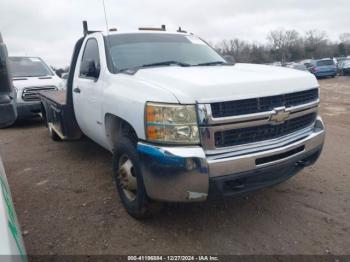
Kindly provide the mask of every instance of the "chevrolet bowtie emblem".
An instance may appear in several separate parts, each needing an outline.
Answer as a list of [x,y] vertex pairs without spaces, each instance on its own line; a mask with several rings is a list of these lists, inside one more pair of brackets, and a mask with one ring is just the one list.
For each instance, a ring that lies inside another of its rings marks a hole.
[[285,107],[277,107],[279,108],[274,108],[274,114],[273,112],[270,116],[270,121],[277,123],[281,123],[284,122],[289,116],[290,114],[291,113],[286,111]]

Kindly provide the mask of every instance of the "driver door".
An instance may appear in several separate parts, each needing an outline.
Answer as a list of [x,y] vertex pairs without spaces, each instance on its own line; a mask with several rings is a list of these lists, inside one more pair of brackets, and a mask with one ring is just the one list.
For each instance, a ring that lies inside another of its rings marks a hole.
[[101,73],[100,52],[98,42],[96,38],[92,37],[87,39],[83,51],[80,62],[76,70],[73,86],[73,101],[76,118],[79,125],[84,134],[99,143],[99,138],[102,131],[102,102],[101,104],[102,88]]

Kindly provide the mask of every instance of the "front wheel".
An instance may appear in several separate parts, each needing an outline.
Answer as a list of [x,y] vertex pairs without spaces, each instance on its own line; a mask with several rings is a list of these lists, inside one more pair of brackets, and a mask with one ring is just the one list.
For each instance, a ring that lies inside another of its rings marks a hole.
[[128,137],[120,137],[118,144],[114,150],[113,160],[114,164],[114,173],[117,189],[123,205],[128,213],[134,218],[141,219],[149,217],[159,212],[161,208],[161,204],[153,201],[148,197],[145,188],[141,168],[139,163],[139,159],[136,147]]

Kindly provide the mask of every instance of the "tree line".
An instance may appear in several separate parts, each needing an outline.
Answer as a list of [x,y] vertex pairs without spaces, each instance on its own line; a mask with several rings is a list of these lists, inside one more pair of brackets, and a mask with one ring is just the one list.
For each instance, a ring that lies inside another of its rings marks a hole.
[[340,35],[338,41],[331,41],[327,36],[326,32],[318,30],[310,30],[302,35],[295,30],[289,30],[280,29],[269,32],[266,38],[267,42],[263,44],[256,42],[249,42],[237,38],[230,40],[224,40],[214,45],[214,46],[222,55],[232,55],[237,62],[250,63],[270,63],[278,61],[283,62],[299,61],[305,59],[318,59],[328,57],[340,57],[350,55],[350,33],[344,33]]

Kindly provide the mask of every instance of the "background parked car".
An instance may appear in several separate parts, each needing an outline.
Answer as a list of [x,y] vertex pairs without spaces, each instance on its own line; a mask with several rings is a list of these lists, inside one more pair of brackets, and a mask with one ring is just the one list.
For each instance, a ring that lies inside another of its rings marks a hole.
[[282,66],[282,63],[280,62],[274,62],[269,65],[276,66]]
[[338,64],[342,62],[343,61],[349,59],[346,57],[335,57],[335,59],[334,59],[336,64]]
[[299,63],[304,64],[308,71],[312,73],[311,69],[313,66],[312,62],[311,64],[311,59],[307,59],[307,60],[300,61]]
[[286,65],[286,67],[298,70],[305,71],[309,71],[305,65],[301,63],[290,63]]
[[339,63],[338,68],[338,74],[343,76],[344,75],[350,75],[350,59],[346,59]]
[[45,90],[57,90],[61,80],[41,58],[37,57],[9,57],[9,66],[13,81],[13,84],[17,92],[17,104],[18,118],[22,118],[38,116],[41,111],[41,105],[38,97],[37,92]]
[[337,69],[333,59],[327,58],[323,58],[325,59],[311,60],[311,62],[312,66],[310,70],[316,77],[335,77],[337,73]]
[[337,68],[337,72],[339,73],[339,67],[342,63],[344,61],[349,59],[346,57],[336,57],[334,58],[333,59],[335,63]]

